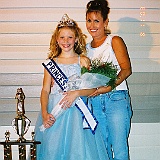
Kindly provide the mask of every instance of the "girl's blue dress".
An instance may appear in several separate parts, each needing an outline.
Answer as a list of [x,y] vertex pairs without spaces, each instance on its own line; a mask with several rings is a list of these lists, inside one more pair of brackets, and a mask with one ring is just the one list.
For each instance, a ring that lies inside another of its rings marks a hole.
[[[102,137],[98,126],[96,130],[96,133],[93,135],[90,129],[83,129],[83,121],[81,112],[77,109],[77,107],[73,105],[72,107],[68,109],[59,117],[57,119],[53,126],[49,128],[44,131],[40,131],[40,126],[42,125],[42,121],[41,112],[39,113],[37,121],[35,127],[35,140],[40,141],[41,141],[41,144],[37,146],[37,160],[108,160],[108,157]],[[48,112],[50,113],[53,108],[58,102],[61,98],[62,94],[59,93],[60,89],[58,85],[55,82],[54,85],[51,90],[50,96],[49,97]],[[73,75],[76,74],[81,75],[81,70],[79,62],[78,64],[65,65],[59,64],[58,65],[65,74],[68,77]]]

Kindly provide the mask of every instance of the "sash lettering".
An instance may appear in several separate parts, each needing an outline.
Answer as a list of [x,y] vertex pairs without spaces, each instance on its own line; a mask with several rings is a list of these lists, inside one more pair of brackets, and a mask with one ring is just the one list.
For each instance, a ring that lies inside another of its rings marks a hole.
[[63,91],[66,91],[68,78],[66,76],[58,66],[54,60],[50,60],[50,59],[45,62],[41,64],[46,68],[49,73],[54,79],[59,86]]

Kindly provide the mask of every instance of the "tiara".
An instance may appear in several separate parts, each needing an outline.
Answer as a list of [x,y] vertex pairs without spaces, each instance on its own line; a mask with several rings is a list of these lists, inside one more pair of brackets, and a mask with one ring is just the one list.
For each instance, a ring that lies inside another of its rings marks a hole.
[[67,14],[65,14],[61,17],[63,18],[59,21],[58,25],[59,29],[60,27],[69,26],[74,26],[74,24],[75,24],[73,20],[69,18]]

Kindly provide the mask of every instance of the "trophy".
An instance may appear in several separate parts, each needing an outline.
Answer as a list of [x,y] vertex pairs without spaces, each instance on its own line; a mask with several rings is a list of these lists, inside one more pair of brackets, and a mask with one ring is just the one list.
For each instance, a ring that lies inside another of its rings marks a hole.
[[13,119],[12,124],[12,126],[15,131],[19,136],[19,139],[17,141],[19,142],[23,142],[27,140],[24,137],[24,136],[28,130],[31,122],[24,114],[25,114],[24,103],[25,96],[23,91],[22,88],[18,88],[17,91],[15,98],[16,100],[17,98],[17,116]]

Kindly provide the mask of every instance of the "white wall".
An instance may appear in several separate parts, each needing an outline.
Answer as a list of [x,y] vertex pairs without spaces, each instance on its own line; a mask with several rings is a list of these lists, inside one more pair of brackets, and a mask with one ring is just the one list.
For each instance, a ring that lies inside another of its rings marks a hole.
[[[30,0],[11,0],[0,0],[0,122],[1,130],[5,131],[5,127],[11,125],[11,121],[16,115],[16,102],[14,98],[18,87],[22,87],[26,96],[25,103],[26,115],[32,122],[32,126],[34,126],[38,112],[40,108],[39,99],[42,82],[43,72],[43,68],[41,64],[47,56],[51,36],[54,29],[64,13],[66,13],[72,18],[76,20],[88,37],[88,41],[92,40],[85,27],[85,6],[89,0],[61,0],[57,1],[51,0],[40,0],[36,1]],[[150,1],[142,0],[109,0],[111,11],[109,18],[110,19],[109,26],[113,34],[118,34],[122,36],[127,45],[132,64],[133,74],[128,78],[128,82],[132,102],[132,106],[134,114],[132,120],[134,127],[131,131],[135,130],[133,135],[139,134],[139,127],[152,129],[157,133],[156,137],[160,137],[158,129],[160,121],[160,105],[159,101],[160,97],[160,56],[159,52],[160,48],[160,15],[160,0],[154,0]],[[142,157],[138,159],[152,159],[149,157],[155,155],[152,160],[160,154],[156,151],[160,146],[157,140],[155,145],[146,139],[155,138],[154,132],[145,133],[144,131],[141,136],[133,136],[133,141],[142,143],[142,145],[137,144],[132,142],[133,146],[131,146],[132,160],[136,160],[136,157]],[[149,146],[145,148],[146,140]],[[151,151],[148,150],[152,147]]]

